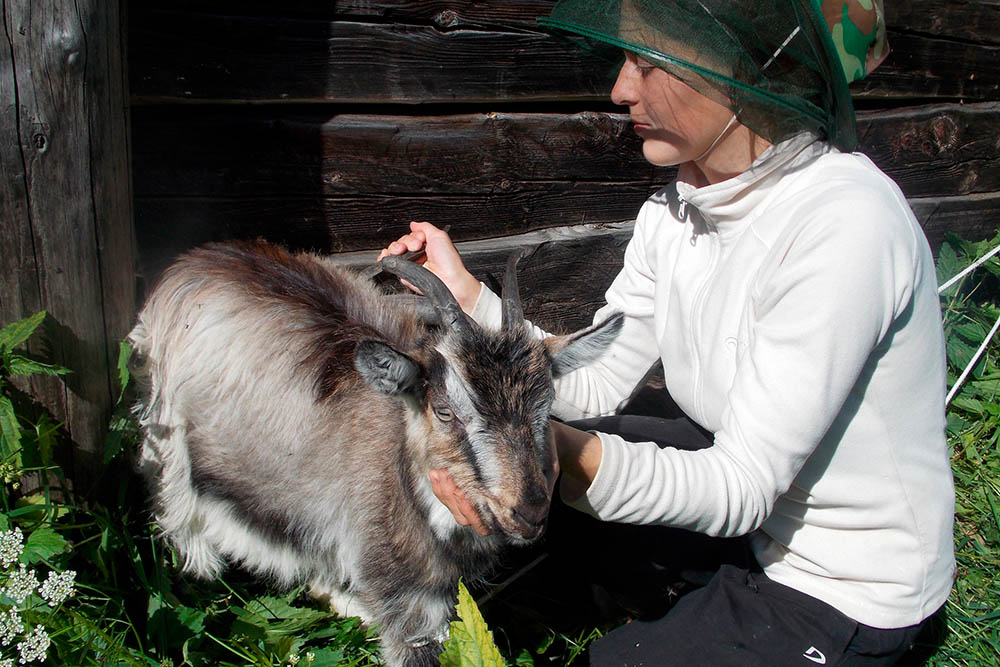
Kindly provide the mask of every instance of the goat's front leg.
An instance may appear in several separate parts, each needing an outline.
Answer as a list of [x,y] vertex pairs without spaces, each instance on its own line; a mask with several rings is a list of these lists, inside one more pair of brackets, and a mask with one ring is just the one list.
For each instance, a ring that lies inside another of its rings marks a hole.
[[377,608],[375,621],[381,637],[383,658],[389,667],[414,667],[435,666],[439,665],[437,657],[442,650],[441,644],[448,636],[449,623],[454,609],[454,590],[457,586],[457,582],[453,585],[443,584],[435,590],[422,589],[416,590],[395,590],[391,596],[374,603]]

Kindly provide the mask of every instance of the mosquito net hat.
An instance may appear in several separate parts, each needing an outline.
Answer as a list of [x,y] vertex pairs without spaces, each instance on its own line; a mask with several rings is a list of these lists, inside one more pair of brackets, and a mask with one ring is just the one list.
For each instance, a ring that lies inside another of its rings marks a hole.
[[555,6],[550,17],[539,19],[541,24],[633,52],[688,84],[700,93],[730,108],[741,122],[761,136],[775,143],[803,131],[810,131],[843,150],[853,150],[856,144],[855,117],[848,84],[875,68],[887,53],[881,0],[622,0],[618,1],[562,0]]

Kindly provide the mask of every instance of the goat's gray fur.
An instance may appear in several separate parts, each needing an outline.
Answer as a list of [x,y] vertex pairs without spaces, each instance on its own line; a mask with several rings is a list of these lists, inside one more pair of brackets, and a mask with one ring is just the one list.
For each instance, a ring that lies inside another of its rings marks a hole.
[[[188,253],[168,269],[146,303],[129,338],[135,350],[135,375],[146,388],[139,416],[145,434],[140,463],[151,484],[159,528],[182,555],[186,572],[214,578],[229,561],[284,585],[306,582],[342,614],[362,616],[381,631],[384,660],[390,665],[435,664],[453,607],[458,578],[484,575],[505,544],[537,540],[544,527],[554,476],[549,420],[553,377],[594,360],[621,329],[621,315],[570,336],[540,341],[532,337],[523,321],[507,322],[502,331],[486,331],[464,316],[439,280],[417,264],[397,262],[386,267],[430,293],[439,316],[436,324],[397,304],[368,280],[310,254],[293,254],[265,242],[212,244]],[[486,538],[458,525],[429,489],[428,470],[445,467],[493,532]],[[519,303],[504,310],[520,313]]]

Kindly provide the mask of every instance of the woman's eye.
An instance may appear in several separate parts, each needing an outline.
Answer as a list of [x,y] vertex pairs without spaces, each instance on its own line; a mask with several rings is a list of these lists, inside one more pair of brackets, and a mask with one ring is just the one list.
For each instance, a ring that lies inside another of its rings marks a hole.
[[638,71],[644,74],[657,68],[655,65],[641,57],[637,56],[635,58],[635,66]]
[[448,422],[454,420],[454,415],[453,411],[449,408],[445,407],[435,407],[434,412],[435,416],[442,422]]

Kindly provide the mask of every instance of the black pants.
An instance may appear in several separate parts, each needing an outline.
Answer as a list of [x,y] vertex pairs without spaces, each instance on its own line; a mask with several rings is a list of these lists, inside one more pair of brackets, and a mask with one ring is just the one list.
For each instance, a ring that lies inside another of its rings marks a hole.
[[[593,666],[740,665],[894,665],[913,643],[925,624],[885,631],[858,623],[825,603],[767,578],[753,559],[746,538],[712,538],[676,529],[603,523],[557,504],[552,512],[550,548],[557,557],[584,564],[582,570],[637,619],[610,632],[591,646],[589,657]],[[711,446],[711,435],[687,419],[666,420],[640,416],[616,416],[572,423],[578,428],[619,434],[631,441],[653,441],[660,445],[692,450]]]

